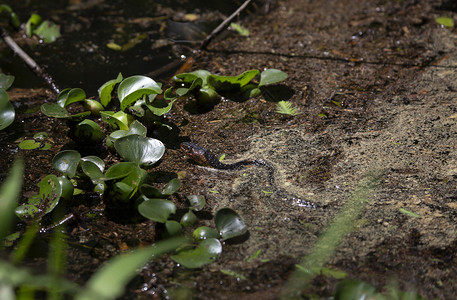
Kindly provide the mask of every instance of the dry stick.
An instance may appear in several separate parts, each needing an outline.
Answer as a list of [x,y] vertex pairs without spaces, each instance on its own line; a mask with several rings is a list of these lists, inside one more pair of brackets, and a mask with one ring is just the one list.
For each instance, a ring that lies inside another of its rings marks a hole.
[[19,47],[19,45],[11,38],[6,30],[2,27],[0,27],[3,39],[8,46],[12,49],[14,53],[18,55],[36,75],[45,81],[57,95],[61,92],[52,79],[33,59]]
[[236,11],[225,20],[207,36],[199,48],[199,50],[205,50],[208,45],[212,39],[216,37],[223,29],[227,27],[227,26],[242,10],[246,8],[246,6],[253,0],[246,0]]

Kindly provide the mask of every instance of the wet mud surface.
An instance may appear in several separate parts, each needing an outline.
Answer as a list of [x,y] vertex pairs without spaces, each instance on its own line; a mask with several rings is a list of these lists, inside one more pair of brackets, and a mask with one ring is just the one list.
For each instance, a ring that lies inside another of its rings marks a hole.
[[[457,154],[456,150],[457,118],[457,31],[441,27],[434,20],[439,16],[457,17],[457,9],[452,1],[289,1],[274,1],[268,14],[252,15],[239,21],[251,31],[248,38],[231,33],[223,40],[210,44],[208,51],[195,54],[192,69],[204,69],[224,75],[237,75],[248,69],[278,68],[290,75],[283,85],[273,87],[261,96],[244,101],[225,99],[210,109],[199,111],[191,100],[180,100],[165,118],[176,127],[172,135],[164,129],[151,130],[151,135],[164,141],[168,149],[160,164],[150,171],[157,173],[158,186],[167,181],[167,175],[180,174],[183,185],[180,194],[203,194],[207,200],[207,213],[214,213],[222,207],[231,207],[243,217],[249,227],[249,240],[239,244],[225,244],[220,260],[198,271],[183,271],[166,258],[150,263],[129,286],[129,299],[154,297],[159,300],[178,288],[191,290],[197,299],[231,299],[235,296],[242,299],[275,299],[301,258],[306,254],[366,174],[379,170],[383,174],[373,196],[352,231],[339,246],[327,266],[347,272],[348,277],[367,281],[381,290],[393,279],[401,290],[416,291],[425,298],[452,299],[457,292],[454,282],[457,278],[457,190]],[[97,211],[97,217],[70,223],[68,241],[81,246],[69,247],[68,277],[83,284],[102,262],[120,252],[154,242],[158,238],[155,223],[121,224],[106,217],[103,205],[96,196],[68,203],[69,208],[77,212]],[[0,134],[2,151],[10,157],[20,154],[26,157],[27,176],[24,192],[32,191],[39,179],[53,171],[42,167],[55,154],[69,143],[64,122],[48,119],[37,112],[20,117],[19,125]],[[180,152],[178,146],[180,141],[192,141],[211,150],[216,155],[226,154],[226,163],[251,158],[267,160],[275,167],[274,183],[270,183],[266,169],[254,167],[233,171],[216,170],[195,165]],[[25,151],[17,149],[15,130],[31,134],[37,131],[48,131],[54,147],[49,151]],[[318,275],[306,292],[324,297],[332,295],[337,279]],[[281,100],[289,100],[298,108],[299,116],[286,116],[275,113],[276,103]],[[278,188],[320,207],[310,208],[276,196]],[[52,100],[52,95],[44,90],[34,90],[29,106]],[[9,93],[13,102],[25,101],[24,91],[12,89]],[[243,281],[224,274],[219,270],[232,270],[247,277]],[[248,260],[259,248],[262,252],[257,259]],[[401,209],[416,213],[415,217],[402,213]],[[5,169],[11,162],[2,160]],[[28,123],[28,117],[40,124]]]

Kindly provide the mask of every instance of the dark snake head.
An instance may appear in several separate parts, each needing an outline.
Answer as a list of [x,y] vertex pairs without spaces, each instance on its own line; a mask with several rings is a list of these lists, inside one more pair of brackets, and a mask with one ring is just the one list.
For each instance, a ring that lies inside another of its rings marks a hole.
[[181,143],[180,148],[187,156],[196,162],[201,165],[208,165],[209,163],[208,164],[207,154],[208,150],[194,143],[190,142],[185,142]]

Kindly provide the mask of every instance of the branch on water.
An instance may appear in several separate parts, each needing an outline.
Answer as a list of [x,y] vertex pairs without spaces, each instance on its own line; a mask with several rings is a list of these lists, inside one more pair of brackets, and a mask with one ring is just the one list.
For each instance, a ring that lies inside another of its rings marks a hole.
[[212,39],[214,39],[221,31],[227,27],[229,23],[231,23],[234,18],[244,9],[245,9],[252,0],[246,0],[235,12],[226,19],[216,28],[208,35],[202,43],[199,48],[199,50],[205,50]]
[[18,55],[27,65],[39,78],[43,79],[56,94],[60,94],[60,90],[57,86],[52,78],[25,52],[21,49],[19,45],[11,38],[5,28],[0,27],[1,34],[3,39],[8,46],[12,49],[14,53]]

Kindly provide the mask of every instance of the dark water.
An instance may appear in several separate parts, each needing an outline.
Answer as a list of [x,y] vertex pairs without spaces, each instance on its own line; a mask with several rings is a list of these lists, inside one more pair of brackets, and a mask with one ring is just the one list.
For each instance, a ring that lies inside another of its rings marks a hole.
[[[37,13],[45,19],[52,20],[60,26],[62,36],[51,44],[37,43],[23,46],[26,52],[48,71],[61,89],[69,87],[82,87],[89,96],[95,96],[98,88],[105,82],[116,77],[120,71],[124,77],[133,75],[154,73],[163,78],[172,74],[179,66],[179,62],[189,54],[189,48],[195,47],[226,16],[232,13],[242,2],[229,0],[221,1],[157,1],[145,0],[123,1],[90,0],[86,1],[71,0],[63,1],[48,0],[44,1],[5,1],[1,2],[11,6],[18,14],[22,23],[26,22],[32,13]],[[16,76],[15,86],[27,88],[41,86],[42,82],[27,69],[19,58],[13,56],[11,51],[7,49],[0,53],[1,71]],[[109,43],[132,46],[124,51],[116,51],[107,47]],[[192,22],[186,14],[193,14],[198,18]]]

